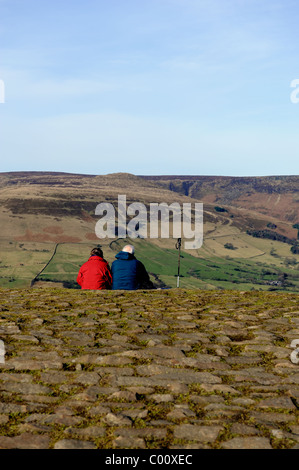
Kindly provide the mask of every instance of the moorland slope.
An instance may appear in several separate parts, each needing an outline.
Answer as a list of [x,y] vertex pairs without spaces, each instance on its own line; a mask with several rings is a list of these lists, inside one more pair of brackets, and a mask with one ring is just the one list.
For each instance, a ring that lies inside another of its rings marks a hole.
[[[116,253],[127,240],[117,239],[98,239],[95,233],[95,226],[98,219],[94,211],[100,202],[112,203],[117,213],[118,195],[126,195],[127,205],[133,202],[142,202],[148,208],[151,202],[177,203],[204,202],[204,244],[199,250],[182,250],[181,267],[181,286],[187,288],[235,288],[243,290],[258,289],[299,291],[299,255],[291,249],[297,243],[298,231],[295,222],[299,221],[298,208],[298,177],[248,178],[210,177],[142,177],[124,173],[105,175],[84,175],[49,172],[12,172],[0,174],[0,285],[4,287],[29,286],[33,282],[59,282],[65,286],[76,286],[75,281],[79,267],[86,259],[92,247],[99,244],[103,247],[106,259],[111,263]],[[166,239],[133,239],[139,257],[146,265],[157,287],[176,287],[178,256],[175,246],[176,239]]]

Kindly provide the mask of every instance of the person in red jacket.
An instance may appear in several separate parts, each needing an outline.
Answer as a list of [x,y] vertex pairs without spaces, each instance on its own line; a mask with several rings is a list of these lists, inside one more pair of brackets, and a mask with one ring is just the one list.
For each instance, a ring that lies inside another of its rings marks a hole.
[[94,290],[111,289],[112,283],[112,277],[109,265],[103,257],[103,251],[99,248],[95,248],[91,250],[89,260],[83,264],[80,269],[77,278],[77,282],[81,287],[81,289],[89,289]]

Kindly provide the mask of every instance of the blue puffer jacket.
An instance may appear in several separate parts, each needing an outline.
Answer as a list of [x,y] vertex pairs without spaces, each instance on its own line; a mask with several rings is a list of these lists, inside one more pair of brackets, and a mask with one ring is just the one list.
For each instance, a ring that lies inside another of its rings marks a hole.
[[141,288],[149,288],[151,283],[151,282],[144,266],[140,261],[136,259],[134,255],[130,254],[131,253],[121,251],[115,256],[116,260],[112,263],[111,267],[113,283],[112,284],[112,290],[135,290]]

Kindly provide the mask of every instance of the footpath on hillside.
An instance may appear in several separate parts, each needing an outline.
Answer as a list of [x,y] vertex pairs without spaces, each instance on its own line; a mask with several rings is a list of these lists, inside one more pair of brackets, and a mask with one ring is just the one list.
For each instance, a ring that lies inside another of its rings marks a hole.
[[48,288],[0,289],[0,343],[5,353],[0,359],[0,449],[270,449],[299,448],[299,365],[293,341],[299,338],[299,295],[269,292],[206,291],[177,289],[133,292],[107,291],[88,291]]

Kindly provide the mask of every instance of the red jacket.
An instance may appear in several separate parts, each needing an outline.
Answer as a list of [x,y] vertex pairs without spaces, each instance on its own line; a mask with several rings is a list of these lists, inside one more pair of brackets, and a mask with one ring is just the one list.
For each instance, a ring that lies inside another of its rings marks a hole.
[[100,289],[111,289],[112,281],[112,277],[109,265],[104,259],[96,255],[92,255],[87,262],[82,265],[79,271],[77,278],[77,282],[81,287],[83,289],[99,290]]

